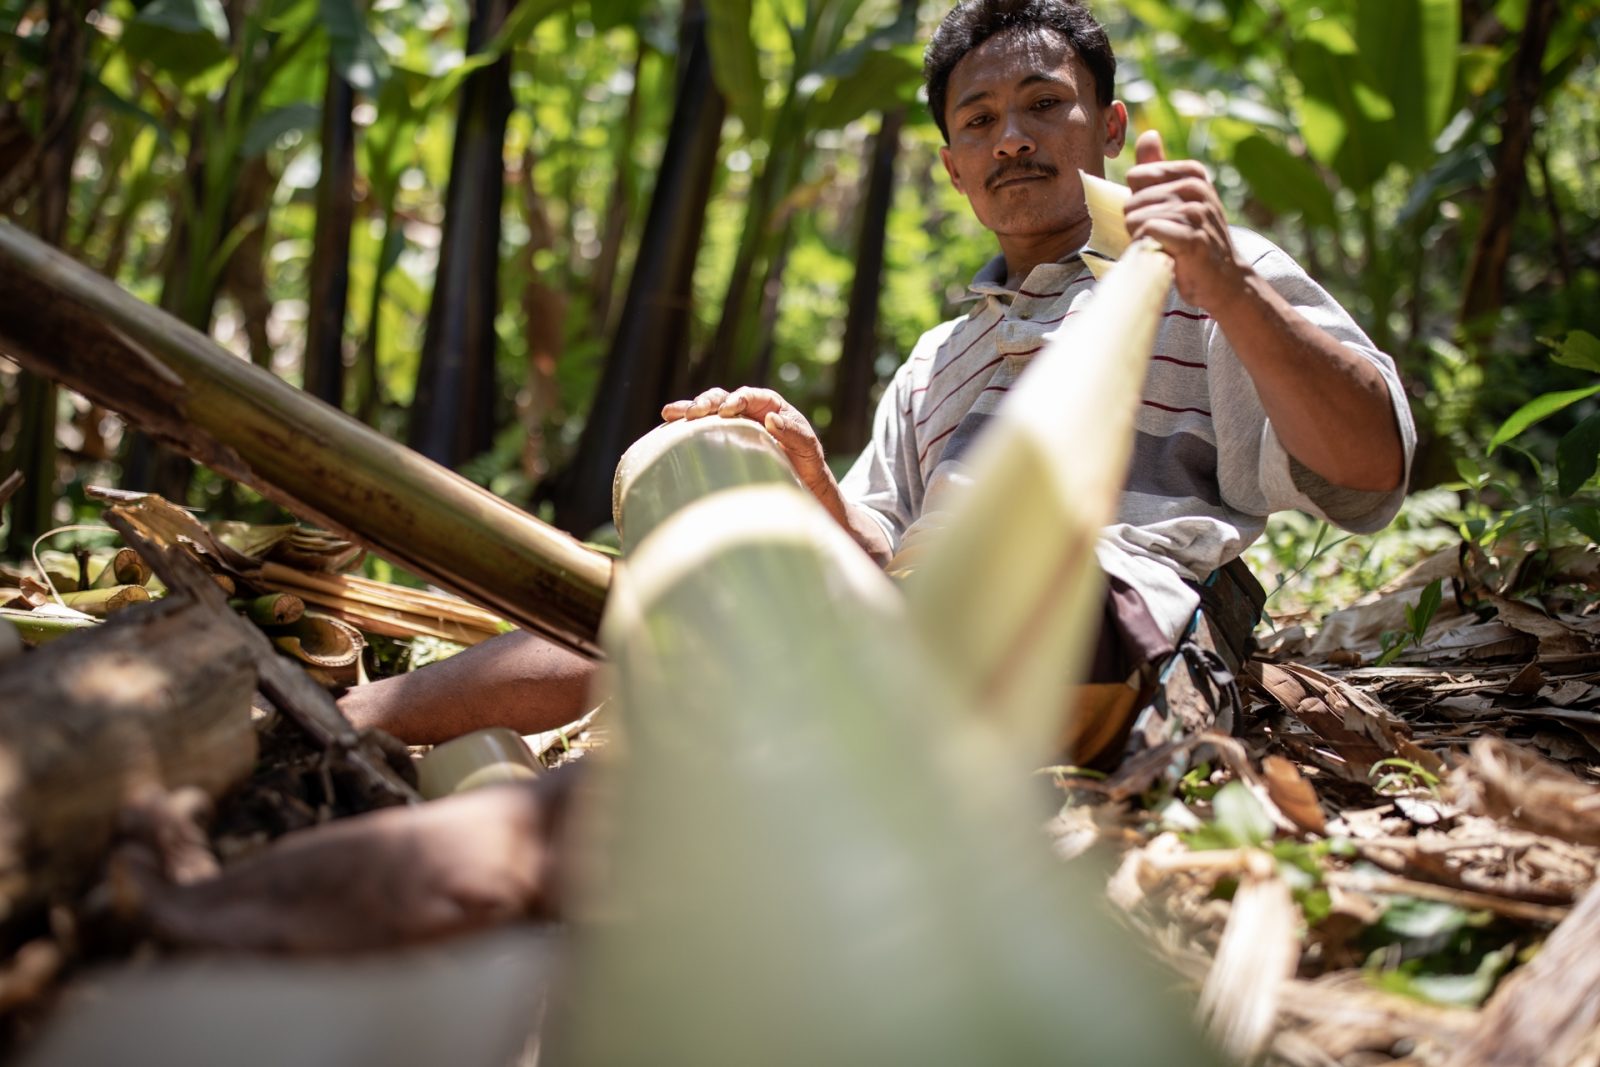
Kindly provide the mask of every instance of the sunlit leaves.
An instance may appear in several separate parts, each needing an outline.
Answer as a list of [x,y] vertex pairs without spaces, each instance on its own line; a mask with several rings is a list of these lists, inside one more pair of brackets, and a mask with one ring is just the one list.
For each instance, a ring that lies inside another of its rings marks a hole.
[[1456,85],[1456,61],[1459,36],[1459,11],[1456,0],[1357,0],[1343,15],[1310,11],[1294,30],[1293,69],[1305,92],[1301,105],[1302,131],[1313,157],[1333,167],[1347,186],[1357,191],[1370,187],[1390,165],[1398,163],[1414,169],[1431,163],[1433,141],[1447,120]]
[[1600,338],[1584,330],[1574,330],[1559,344],[1551,345],[1555,350],[1553,360],[1559,364],[1600,375]]
[[311,101],[303,101],[279,108],[262,115],[246,130],[240,146],[242,156],[247,159],[259,156],[274,146],[288,133],[314,130],[320,121],[321,107]]
[[1314,167],[1302,158],[1293,155],[1280,145],[1262,135],[1251,135],[1234,147],[1233,162],[1259,199],[1276,210],[1301,213],[1314,224],[1333,227],[1337,222],[1332,194]]
[[920,81],[920,50],[913,47],[875,50],[862,57],[855,69],[842,76],[819,95],[807,112],[808,124],[817,129],[838,129],[865,114],[901,103],[910,102]]
[[217,68],[229,59],[229,27],[220,0],[154,0],[123,26],[122,45],[135,58],[148,63],[181,86]]
[[712,59],[713,76],[732,113],[738,116],[749,136],[758,136],[764,125],[764,88],[759,69],[757,48],[751,34],[752,6],[750,0],[709,0],[706,4],[707,40]]
[[1543,394],[1523,405],[1498,428],[1490,440],[1488,449],[1491,453],[1497,448],[1510,442],[1531,426],[1582,400],[1600,393],[1600,384],[1586,387]]
[[387,74],[388,59],[368,28],[365,14],[355,0],[320,0],[319,11],[323,28],[328,37],[331,59],[340,76],[359,92],[372,92]]
[[1558,490],[1564,496],[1570,496],[1575,493],[1593,476],[1600,461],[1600,413],[1586,418],[1560,440],[1557,449]]

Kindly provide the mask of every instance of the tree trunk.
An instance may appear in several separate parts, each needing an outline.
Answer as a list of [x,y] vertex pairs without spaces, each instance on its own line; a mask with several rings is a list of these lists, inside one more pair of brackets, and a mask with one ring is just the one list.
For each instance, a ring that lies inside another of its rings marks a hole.
[[34,371],[51,375],[231,478],[506,617],[580,652],[595,655],[594,633],[610,576],[610,561],[496,497],[229,353],[212,341],[12,227],[0,224],[0,349]]
[[[189,123],[189,144],[182,181],[187,184],[192,211],[184,209],[186,201],[180,190],[171,197],[171,222],[163,255],[160,307],[188,325],[209,336],[215,294],[192,293],[197,273],[190,267],[194,258],[209,256],[209,250],[197,250],[195,232],[206,196],[206,156],[208,116],[198,116]],[[186,504],[193,469],[187,457],[163,448],[138,429],[124,435],[121,486],[128,489],[153,492],[179,504]]]
[[1526,183],[1527,158],[1533,134],[1533,114],[1543,81],[1543,60],[1552,29],[1561,9],[1557,0],[1530,0],[1521,39],[1511,66],[1494,179],[1484,209],[1465,284],[1460,314],[1461,324],[1469,328],[1483,316],[1498,310],[1504,305],[1504,278],[1516,218]]
[[62,639],[0,665],[0,750],[8,767],[0,808],[0,915],[9,920],[28,907],[75,894],[92,874],[110,843],[116,816],[130,798],[143,791],[198,786],[215,798],[246,777],[254,766],[257,744],[249,713],[257,677],[252,655],[233,629],[219,625],[211,611],[180,596],[125,612],[100,626]]
[[304,359],[304,389],[334,407],[343,406],[345,322],[349,287],[349,258],[354,207],[355,131],[352,115],[354,93],[351,84],[340,76],[333,61],[329,61],[323,107],[321,136],[322,166],[316,194],[316,221],[311,265],[307,338]]
[[643,70],[647,47],[641,34],[637,39],[637,52],[633,70],[634,82],[626,108],[615,154],[618,164],[609,197],[600,252],[594,264],[591,285],[591,323],[596,336],[605,336],[609,331],[614,293],[621,254],[635,192],[635,171],[633,155],[641,106]]
[[693,388],[747,384],[759,345],[760,304],[765,292],[754,283],[768,276],[778,235],[773,232],[774,215],[783,194],[792,187],[802,158],[794,142],[801,134],[792,101],[786,103],[776,119],[769,154],[750,191],[744,225],[722,306],[722,313],[711,346],[694,373]]
[[521,458],[524,473],[535,482],[547,473],[549,463],[545,445],[545,422],[551,412],[560,407],[556,369],[564,345],[567,305],[565,294],[545,281],[537,267],[537,252],[554,246],[554,231],[545,202],[534,183],[535,158],[530,146],[523,156],[522,207],[530,235],[523,252],[526,280],[522,296],[527,344],[527,376],[518,400],[518,414],[526,434]]
[[770,381],[776,345],[776,327],[780,311],[784,277],[795,238],[795,226],[792,213],[784,221],[761,288],[762,298],[757,321],[757,353],[747,378],[747,384],[765,387]]
[[[47,80],[41,137],[32,180],[34,192],[31,214],[35,231],[44,242],[59,247],[65,240],[72,187],[72,167],[79,140],[83,71],[89,35],[82,17],[91,5],[54,0],[46,6],[49,23],[45,43]],[[24,372],[18,384],[21,421],[11,459],[11,468],[24,472],[25,482],[13,498],[6,550],[11,555],[23,555],[36,537],[51,526],[56,493],[57,442],[57,392],[54,384]]]
[[685,56],[670,129],[622,313],[577,452],[548,494],[556,506],[556,522],[564,529],[587,533],[610,518],[610,479],[624,450],[659,420],[660,409],[685,380],[693,273],[714,173],[725,106],[712,78],[703,11],[685,8]]
[[[274,352],[267,326],[273,312],[273,303],[268,292],[265,268],[268,244],[266,224],[276,180],[263,156],[246,163],[239,177],[231,221],[260,219],[260,225],[252,223],[230,257],[224,275],[224,289],[238,306],[247,340],[249,355],[255,365],[268,369],[272,366]],[[310,314],[314,317],[317,305],[313,298]]]
[[857,246],[857,265],[850,293],[846,323],[836,372],[826,446],[830,452],[844,454],[860,452],[868,439],[871,416],[871,390],[875,380],[875,366],[878,349],[877,325],[888,222],[894,191],[894,166],[905,115],[904,107],[883,113],[881,127],[874,141],[866,194],[862,202],[860,233]]
[[[447,195],[443,237],[411,417],[409,444],[427,457],[452,468],[491,447],[494,435],[496,341],[495,320],[499,306],[498,276],[504,175],[503,149],[507,124],[513,104],[510,86],[511,58],[509,52],[489,67],[470,74],[462,86]],[[503,24],[514,0],[474,0],[466,45],[468,54],[485,46]]]

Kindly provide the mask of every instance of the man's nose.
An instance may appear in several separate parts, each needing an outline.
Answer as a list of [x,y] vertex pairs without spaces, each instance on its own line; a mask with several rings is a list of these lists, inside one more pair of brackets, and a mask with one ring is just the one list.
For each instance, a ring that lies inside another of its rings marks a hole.
[[994,149],[995,158],[1000,159],[1030,155],[1036,151],[1035,141],[1017,118],[1008,114],[1003,120]]

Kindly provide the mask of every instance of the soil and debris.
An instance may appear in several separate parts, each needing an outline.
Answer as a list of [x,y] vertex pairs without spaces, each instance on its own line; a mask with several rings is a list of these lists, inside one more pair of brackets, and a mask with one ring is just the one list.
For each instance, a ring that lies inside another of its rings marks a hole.
[[[1239,1060],[1291,1064],[1593,1063],[1600,1044],[1600,1009],[1592,995],[1600,967],[1600,894],[1594,892],[1600,845],[1600,552],[1577,549],[1489,558],[1479,549],[1452,548],[1429,557],[1368,598],[1323,619],[1277,618],[1244,682],[1246,721],[1238,736],[1202,735],[1144,755],[1107,776],[1052,771],[1065,803],[1046,831],[1064,861],[1107,863],[1107,895],[1115,911],[1199,991],[1201,1011],[1217,1041]],[[184,518],[188,551],[245,598],[308,589],[360,645],[335,671],[296,642],[274,642],[333,685],[413,667],[450,652],[449,636],[489,637],[498,621],[450,597],[339,576],[357,557],[347,546],[295,527],[211,529]],[[253,714],[261,752],[248,781],[223,799],[211,824],[211,847],[224,865],[251,855],[275,838],[392,801],[374,796],[367,773],[310,735],[270,701],[259,697]],[[11,946],[0,979],[6,1045],[24,1048],[68,981],[92,964],[154,955],[108,920],[107,886],[97,885],[79,901],[58,903]],[[573,759],[604,738],[592,718],[528,741],[546,766]],[[0,577],[11,612],[44,609],[57,579],[18,571]],[[405,777],[422,750],[377,743],[376,756]],[[86,585],[91,564],[74,560]]]

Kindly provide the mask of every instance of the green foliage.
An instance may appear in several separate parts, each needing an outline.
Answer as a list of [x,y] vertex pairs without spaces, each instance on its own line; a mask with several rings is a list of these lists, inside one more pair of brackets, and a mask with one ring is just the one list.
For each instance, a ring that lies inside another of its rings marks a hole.
[[1202,850],[1226,848],[1246,848],[1263,846],[1273,838],[1274,824],[1262,806],[1241,781],[1233,780],[1224,785],[1211,796],[1212,821],[1185,837],[1191,848]]
[[1408,793],[1420,790],[1436,791],[1440,783],[1438,776],[1412,761],[1397,757],[1391,757],[1374,762],[1369,775],[1375,779],[1374,788],[1382,794]]
[[1459,1007],[1476,1007],[1486,999],[1498,980],[1515,959],[1519,946],[1495,923],[1491,913],[1467,910],[1452,904],[1409,898],[1397,898],[1388,906],[1377,924],[1364,934],[1370,952],[1365,967],[1367,978],[1376,988],[1425,1001]]
[[1427,629],[1440,605],[1442,597],[1440,580],[1436,579],[1423,589],[1416,604],[1407,604],[1404,608],[1406,627],[1403,631],[1387,631],[1381,636],[1383,651],[1375,666],[1389,666],[1408,646],[1422,647]]
[[[304,331],[323,80],[330,65],[357,88],[358,157],[347,351],[377,370],[351,397],[378,426],[404,425],[433,278],[453,132],[451,99],[469,73],[511,54],[516,108],[507,134],[497,430],[509,438],[537,429],[538,449],[495,448],[487,480],[524,492],[567,457],[591,403],[610,324],[593,316],[599,291],[625,289],[671,110],[682,5],[655,0],[527,0],[476,55],[466,50],[464,4],[278,0],[241,7],[231,23],[218,0],[109,0],[91,18],[83,136],[71,200],[73,254],[206,327],[245,356],[250,324],[281,372],[296,381]],[[1120,85],[1138,129],[1160,128],[1172,154],[1193,154],[1210,165],[1229,211],[1296,255],[1403,366],[1425,443],[1414,480],[1460,495],[1452,507],[1427,495],[1383,538],[1344,541],[1297,516],[1276,517],[1251,561],[1284,584],[1271,603],[1276,613],[1332,604],[1373,588],[1459,529],[1485,545],[1502,536],[1555,542],[1600,536],[1595,477],[1600,435],[1594,376],[1600,372],[1600,188],[1590,176],[1600,141],[1600,3],[1564,3],[1547,51],[1521,211],[1511,236],[1506,305],[1469,334],[1457,322],[1461,288],[1494,172],[1507,80],[1525,5],[1503,2],[1464,33],[1459,2],[1436,0],[1134,0],[1099,11],[1123,61]],[[941,10],[885,0],[714,0],[707,4],[715,75],[732,106],[690,306],[693,349],[706,351],[724,314],[729,279],[741,271],[753,280],[736,315],[744,360],[770,344],[774,383],[824,425],[851,274],[865,151],[881,108],[909,103],[888,240],[876,370],[884,381],[925,329],[961,310],[966,280],[995,250],[938,164],[939,135],[915,99],[919,52]],[[36,135],[42,118],[44,4],[5,0],[0,3],[0,114]],[[553,376],[531,375],[527,288],[536,281],[563,295],[565,314]],[[782,241],[789,248],[775,318],[758,315],[768,270]],[[267,313],[244,311],[235,254],[252,259]],[[253,203],[233,203],[248,174],[265,185]],[[540,390],[539,414],[520,426],[514,413]],[[531,189],[549,233],[536,234],[526,207]],[[618,203],[624,213],[615,249],[608,233]]]

